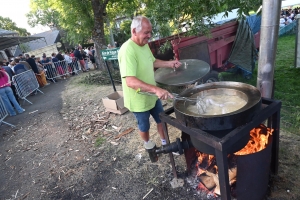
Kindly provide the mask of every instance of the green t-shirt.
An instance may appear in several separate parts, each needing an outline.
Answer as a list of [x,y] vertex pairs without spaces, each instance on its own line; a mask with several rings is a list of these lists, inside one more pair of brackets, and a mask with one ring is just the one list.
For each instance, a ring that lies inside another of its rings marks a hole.
[[126,76],[134,76],[147,84],[156,85],[154,77],[154,68],[153,64],[155,59],[148,45],[140,46],[138,45],[130,39],[124,43],[121,47],[118,53],[118,58],[120,69],[124,99],[124,106],[133,112],[142,112],[147,111],[153,108],[157,100],[157,96],[152,96],[139,94],[133,89],[128,87],[126,83]]

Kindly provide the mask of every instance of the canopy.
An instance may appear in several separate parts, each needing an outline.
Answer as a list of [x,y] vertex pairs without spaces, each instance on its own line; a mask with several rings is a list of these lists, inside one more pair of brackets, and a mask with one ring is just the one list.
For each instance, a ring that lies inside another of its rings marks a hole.
[[29,42],[33,40],[35,40],[43,38],[44,37],[29,37],[31,36],[25,37],[1,37],[0,35],[0,50],[2,50],[19,44]]
[[42,37],[37,37],[27,36],[23,37],[19,36],[18,35],[16,32],[12,31],[4,30],[5,29],[0,29],[0,50],[2,50],[19,44],[28,42],[39,39],[44,38]]

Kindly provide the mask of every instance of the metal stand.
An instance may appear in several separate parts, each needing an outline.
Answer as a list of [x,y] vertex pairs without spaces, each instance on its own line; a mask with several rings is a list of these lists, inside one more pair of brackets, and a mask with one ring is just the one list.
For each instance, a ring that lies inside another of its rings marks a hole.
[[105,64],[109,74],[111,82],[113,86],[114,91],[116,92],[116,90],[113,78],[112,77],[110,70],[108,66],[107,61],[105,61]]
[[[278,172],[278,164],[279,142],[280,116],[281,102],[276,100],[267,99],[263,98],[262,101],[263,107],[254,118],[252,121],[245,125],[236,128],[223,137],[219,138],[199,129],[192,129],[183,125],[176,120],[177,119],[169,115],[174,112],[174,107],[168,109],[164,112],[160,113],[160,117],[162,121],[163,125],[164,133],[167,143],[170,143],[169,138],[167,127],[167,123],[177,128],[185,133],[210,146],[215,149],[215,154],[217,162],[219,179],[221,195],[221,200],[227,200],[231,199],[228,173],[227,154],[227,150],[233,145],[237,144],[241,138],[250,133],[250,129],[251,130],[266,120],[271,120],[271,127],[268,128],[274,128],[273,137],[272,155],[271,162],[271,169],[272,173],[277,174]],[[175,162],[172,153],[170,153],[170,161],[172,166],[174,177],[178,178],[175,166]]]

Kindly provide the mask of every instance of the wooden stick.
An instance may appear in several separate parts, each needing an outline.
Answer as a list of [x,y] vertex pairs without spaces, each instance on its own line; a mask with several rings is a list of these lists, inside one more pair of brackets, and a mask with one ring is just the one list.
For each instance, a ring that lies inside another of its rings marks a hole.
[[135,129],[132,128],[130,128],[124,131],[120,134],[115,137],[115,139],[117,139],[133,131]]
[[153,190],[153,187],[152,189],[141,199],[145,199]]

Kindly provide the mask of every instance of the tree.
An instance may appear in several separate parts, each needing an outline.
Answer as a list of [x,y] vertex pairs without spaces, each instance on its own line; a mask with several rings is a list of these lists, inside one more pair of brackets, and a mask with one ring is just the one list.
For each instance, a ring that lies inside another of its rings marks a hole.
[[[99,49],[105,48],[105,33],[104,29],[107,22],[112,22],[121,15],[122,17],[130,19],[134,16],[139,15],[144,15],[149,17],[153,25],[154,32],[159,32],[159,36],[167,36],[170,32],[177,33],[181,32],[181,23],[187,23],[191,25],[191,33],[207,32],[209,27],[205,24],[210,22],[213,15],[225,11],[225,15],[234,8],[239,8],[239,14],[246,13],[250,10],[261,5],[261,0],[175,0],[160,0],[158,1],[148,0],[66,0],[62,1],[52,0],[31,0],[31,13],[37,18],[43,18],[43,20],[31,20],[32,25],[40,23],[49,24],[55,24],[67,32],[67,40],[75,43],[79,43],[85,40],[92,38],[96,47],[96,51],[99,58]],[[54,22],[54,17],[57,21]]]
[[16,31],[19,35],[20,36],[29,36],[30,34],[26,29],[17,27],[16,23],[14,22],[9,18],[5,18],[1,16],[0,17],[0,28],[3,29],[12,31]]
[[31,8],[30,12],[26,14],[26,16],[28,19],[28,24],[32,27],[33,27],[38,24],[52,28],[53,27],[57,27],[58,29],[59,23],[58,24],[59,18],[59,13],[55,10],[51,8],[49,3],[47,2],[49,1],[39,0],[35,0],[30,2],[30,6]]
[[145,0],[146,12],[145,14],[149,16],[151,20],[155,22],[155,25],[162,26],[169,22],[174,31],[178,33],[181,32],[182,24],[189,24],[191,29],[190,33],[195,34],[203,33],[207,33],[211,23],[213,16],[224,11],[226,17],[230,11],[236,8],[240,8],[238,10],[239,17],[243,17],[243,15],[249,13],[250,10],[256,9],[262,4],[262,0],[242,0],[244,1],[236,0],[163,0],[157,1]]

